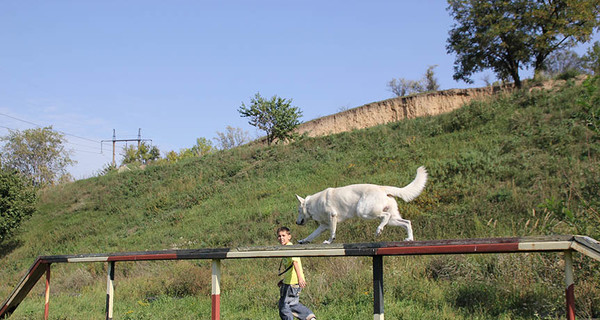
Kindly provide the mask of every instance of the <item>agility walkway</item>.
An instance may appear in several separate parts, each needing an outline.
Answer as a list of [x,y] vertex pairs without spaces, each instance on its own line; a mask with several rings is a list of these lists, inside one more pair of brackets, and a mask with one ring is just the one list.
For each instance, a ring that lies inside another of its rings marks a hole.
[[566,314],[567,320],[575,319],[575,313],[572,252],[578,252],[600,262],[600,243],[592,238],[582,236],[564,235],[555,236],[497,238],[393,242],[316,245],[275,246],[259,247],[246,247],[211,249],[168,250],[120,253],[42,256],[38,257],[6,301],[0,307],[0,319],[10,316],[40,279],[45,275],[46,287],[45,294],[44,317],[48,320],[50,295],[50,265],[60,263],[108,263],[106,307],[106,319],[112,319],[114,300],[114,274],[116,262],[135,261],[208,259],[212,260],[212,298],[211,319],[215,320],[220,319],[220,299],[221,259],[245,259],[295,257],[323,257],[368,256],[373,257],[374,320],[384,320],[383,277],[383,256],[421,255],[476,254],[520,253],[531,252],[555,252],[563,254],[565,262],[565,280]]

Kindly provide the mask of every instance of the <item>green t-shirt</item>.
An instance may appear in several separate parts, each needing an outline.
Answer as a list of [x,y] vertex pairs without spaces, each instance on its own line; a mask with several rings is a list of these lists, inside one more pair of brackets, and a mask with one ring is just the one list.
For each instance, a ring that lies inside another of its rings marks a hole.
[[[290,285],[298,284],[298,276],[294,267],[292,266],[286,273],[285,271],[283,282],[286,284],[292,284]],[[303,271],[302,267],[301,260],[299,257],[286,257],[288,258],[283,258],[283,262],[284,270],[288,268],[294,261],[298,263],[298,269],[303,279],[304,277]],[[286,245],[293,245],[291,242]]]

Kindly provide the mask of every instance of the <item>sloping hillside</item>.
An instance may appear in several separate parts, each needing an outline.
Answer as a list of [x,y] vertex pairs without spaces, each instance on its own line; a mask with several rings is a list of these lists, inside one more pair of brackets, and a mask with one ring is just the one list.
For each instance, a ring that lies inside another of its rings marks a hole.
[[[431,177],[424,193],[411,203],[399,203],[402,214],[412,221],[416,240],[562,234],[583,234],[600,239],[600,134],[586,125],[585,92],[581,86],[568,83],[556,91],[524,90],[485,101],[474,101],[464,107],[438,116],[428,116],[317,138],[305,137],[291,144],[269,147],[253,145],[171,165],[150,166],[143,170],[88,179],[42,191],[38,212],[24,224],[13,241],[1,244],[0,275],[0,299],[6,298],[37,255],[242,246],[275,244],[274,229],[283,224],[291,227],[296,240],[308,235],[316,226],[296,227],[296,194],[304,196],[329,187],[357,183],[371,183],[402,186],[411,181],[418,166],[425,165]],[[386,258],[386,316],[392,319],[519,319],[560,318],[564,315],[561,259],[555,255],[505,255]],[[204,260],[156,263],[117,263],[115,319],[210,319],[210,264]],[[323,319],[364,319],[372,317],[372,284],[370,260],[359,258],[311,258],[304,261],[309,283],[302,299]],[[276,259],[252,261],[228,261],[223,265],[222,314],[224,319],[277,319]],[[53,267],[51,316],[58,319],[86,319],[103,317],[107,266],[103,264],[80,264]],[[600,264],[576,255],[577,311],[580,317],[600,317]],[[377,221],[347,221],[338,227],[337,242],[395,241],[405,238],[403,229],[388,227],[380,238],[373,237]],[[11,319],[42,318],[42,285],[27,298]]]

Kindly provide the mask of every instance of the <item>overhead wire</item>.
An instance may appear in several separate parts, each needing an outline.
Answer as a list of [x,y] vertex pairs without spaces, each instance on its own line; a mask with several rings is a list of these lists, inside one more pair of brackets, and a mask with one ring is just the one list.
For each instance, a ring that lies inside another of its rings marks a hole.
[[[38,127],[45,127],[36,123],[9,115],[0,112],[0,115],[19,121]],[[101,141],[93,140],[88,138],[82,137],[61,131],[53,129],[52,130],[62,134],[66,136],[69,136],[88,141],[101,144]],[[100,151],[93,151],[87,150],[73,149],[74,151],[91,153],[98,154],[102,154],[102,148],[100,148]],[[98,148],[94,147],[75,143],[67,140],[65,143],[75,145],[82,147],[91,148]],[[0,127],[10,130],[14,131],[18,131],[18,129],[8,127],[0,125]]]
[[[52,129],[53,130],[65,135],[74,137],[80,139],[85,140],[96,143],[100,143],[100,141],[78,136],[73,134],[67,133],[66,132]],[[0,113],[0,115],[5,116],[9,118],[33,125],[37,126],[38,127],[45,127],[38,124],[34,123],[33,122],[17,118],[13,116],[8,115],[3,113]]]

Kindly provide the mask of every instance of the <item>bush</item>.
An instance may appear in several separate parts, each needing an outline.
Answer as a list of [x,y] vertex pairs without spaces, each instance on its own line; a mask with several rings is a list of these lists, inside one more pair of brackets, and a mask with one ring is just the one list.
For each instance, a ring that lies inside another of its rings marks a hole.
[[0,170],[0,243],[4,240],[20,225],[21,221],[30,216],[35,210],[35,206],[36,196],[33,188],[15,171]]

